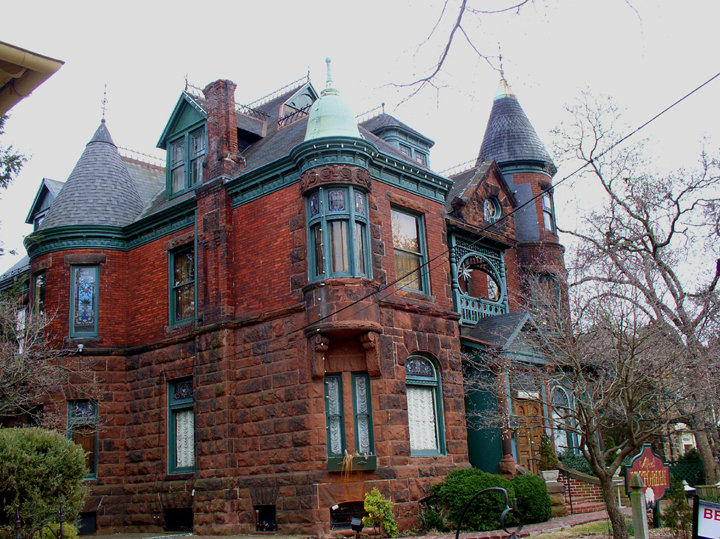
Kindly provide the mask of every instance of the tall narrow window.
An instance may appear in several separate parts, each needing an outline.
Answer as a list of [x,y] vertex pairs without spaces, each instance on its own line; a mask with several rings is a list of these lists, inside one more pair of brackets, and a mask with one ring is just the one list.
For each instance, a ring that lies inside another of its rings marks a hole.
[[177,194],[203,181],[203,162],[206,151],[206,141],[205,128],[201,127],[192,131],[186,132],[171,142],[168,147],[168,177],[170,194]]
[[542,204],[544,223],[544,227],[545,229],[554,233],[555,231],[555,224],[552,198],[550,193],[546,192],[542,197]]
[[420,216],[396,209],[391,210],[393,242],[396,273],[396,277],[399,281],[397,287],[424,292],[428,290],[426,279],[426,273],[423,269],[425,258],[425,248],[423,234],[422,220]]
[[32,298],[32,303],[31,307],[33,316],[38,317],[44,316],[45,312],[45,287],[46,277],[44,272],[33,275]]
[[193,384],[191,379],[169,383],[169,473],[184,473],[193,471],[195,460],[194,433]]
[[345,449],[345,441],[344,422],[343,403],[342,380],[339,374],[325,376],[325,388],[327,431],[328,456],[335,456],[342,457]]
[[71,320],[70,337],[93,337],[98,335],[98,286],[99,266],[71,266],[71,273],[72,286],[71,291]]
[[443,454],[445,450],[443,429],[440,378],[435,365],[427,358],[420,356],[409,356],[406,362],[406,381],[408,416],[411,454],[417,456],[434,455]]
[[[346,382],[352,383],[352,426],[354,433],[354,452],[363,456],[369,456],[374,454],[374,440],[371,407],[370,379],[367,373],[346,373]],[[325,378],[325,389],[328,457],[343,457],[348,446],[346,439],[346,433],[351,426],[346,424],[342,374],[328,374]]]
[[97,434],[98,419],[97,412],[97,406],[95,402],[87,400],[72,400],[67,402],[68,416],[68,437],[81,447],[85,454],[85,462],[87,470],[87,478],[93,478],[97,477],[97,449],[98,445]]
[[194,319],[195,315],[195,300],[194,251],[192,246],[170,253],[170,277],[171,281],[170,298],[170,320],[171,324],[176,324]]
[[308,233],[310,278],[314,280],[337,276],[369,276],[368,246],[368,233],[367,196],[362,190],[352,187],[339,187],[321,188],[307,197]]

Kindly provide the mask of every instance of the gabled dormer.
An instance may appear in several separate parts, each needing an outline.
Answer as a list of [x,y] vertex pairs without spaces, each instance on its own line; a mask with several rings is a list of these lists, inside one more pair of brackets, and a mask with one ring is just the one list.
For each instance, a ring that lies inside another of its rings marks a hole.
[[43,178],[30,209],[25,222],[33,225],[33,231],[37,231],[45,217],[48,211],[64,184],[64,182]]
[[278,121],[280,125],[286,125],[296,120],[308,115],[311,106],[319,97],[311,83],[308,82],[302,86],[285,101],[280,108],[279,113]]
[[181,95],[159,140],[158,147],[166,150],[166,190],[168,197],[175,196],[203,182],[203,163],[207,150],[207,115],[201,100],[184,91]]
[[383,112],[377,116],[369,119],[361,124],[367,130],[394,146],[411,161],[416,162],[424,166],[429,166],[429,156],[430,148],[434,145],[434,141],[428,138],[392,116]]

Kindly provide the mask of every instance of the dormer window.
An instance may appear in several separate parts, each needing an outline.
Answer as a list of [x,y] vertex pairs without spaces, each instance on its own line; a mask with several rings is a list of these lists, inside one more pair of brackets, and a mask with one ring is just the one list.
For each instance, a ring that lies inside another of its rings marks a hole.
[[399,148],[401,152],[405,155],[411,160],[416,162],[424,166],[428,165],[427,164],[427,154],[418,150],[411,146],[406,144],[400,143]]
[[169,167],[171,194],[176,194],[202,182],[203,172],[203,161],[206,151],[206,143],[205,128],[201,127],[188,133],[184,133],[170,143],[169,150]]

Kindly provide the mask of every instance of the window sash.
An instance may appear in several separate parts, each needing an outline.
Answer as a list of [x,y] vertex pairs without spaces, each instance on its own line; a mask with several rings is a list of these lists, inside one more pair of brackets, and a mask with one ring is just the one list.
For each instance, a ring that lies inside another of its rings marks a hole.
[[438,435],[438,428],[436,410],[435,391],[434,387],[408,385],[407,390],[408,416],[411,451],[426,451],[439,452]]
[[328,456],[343,456],[345,448],[345,441],[344,418],[343,401],[342,380],[340,375],[327,375],[325,378],[325,389],[327,432],[327,450]]
[[193,471],[195,466],[195,442],[194,433],[195,429],[194,418],[194,398],[192,393],[178,400],[175,395],[177,387],[182,384],[192,384],[192,380],[184,380],[170,383],[168,387],[168,402],[169,410],[168,441],[169,453],[168,457],[169,467],[169,473],[184,473]]
[[427,280],[427,275],[423,268],[425,260],[425,242],[422,217],[402,210],[393,208],[391,212],[393,242],[397,287],[426,293],[430,286]]
[[308,226],[307,236],[309,260],[308,266],[311,281],[335,276],[350,277],[368,276],[371,270],[368,258],[367,198],[365,193],[352,187],[343,186],[330,188],[322,187],[306,197],[306,211]]
[[355,437],[355,448],[357,452],[362,455],[370,455],[374,454],[374,439],[371,408],[372,409],[371,399],[370,382],[369,376],[365,373],[356,373],[352,375]]
[[170,297],[171,323],[178,323],[189,320],[194,319],[195,315],[195,269],[194,252],[193,248],[186,248],[171,254],[171,284]]

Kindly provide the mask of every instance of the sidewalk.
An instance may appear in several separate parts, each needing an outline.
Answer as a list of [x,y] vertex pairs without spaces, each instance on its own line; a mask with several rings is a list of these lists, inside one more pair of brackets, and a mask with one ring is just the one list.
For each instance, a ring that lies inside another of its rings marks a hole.
[[[180,537],[186,537],[194,539],[304,539],[311,536],[305,535],[285,535],[272,533],[258,534],[218,536],[203,536],[191,534],[171,533],[135,533],[131,534],[121,534],[86,536],[95,539],[151,539]],[[605,510],[594,512],[554,518],[546,522],[526,525],[521,531],[518,537],[527,537],[560,530],[587,523],[607,519],[607,514]],[[460,534],[461,539],[504,539],[508,535],[502,530],[484,532],[469,532]],[[412,537],[405,537],[402,539],[453,539],[456,535],[453,533],[438,535],[427,535]],[[515,528],[510,528],[511,532]]]

